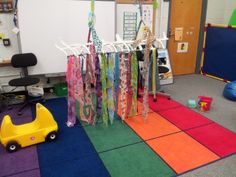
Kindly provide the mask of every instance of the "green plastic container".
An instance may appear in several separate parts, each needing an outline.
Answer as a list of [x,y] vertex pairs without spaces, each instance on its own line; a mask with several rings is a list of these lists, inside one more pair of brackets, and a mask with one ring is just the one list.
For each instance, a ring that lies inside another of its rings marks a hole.
[[54,87],[54,93],[58,96],[67,96],[68,90],[67,83],[57,83],[59,84],[55,84]]

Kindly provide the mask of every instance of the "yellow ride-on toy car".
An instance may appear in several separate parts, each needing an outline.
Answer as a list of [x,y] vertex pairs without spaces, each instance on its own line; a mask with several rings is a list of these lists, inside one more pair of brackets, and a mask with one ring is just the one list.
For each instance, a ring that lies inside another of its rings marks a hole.
[[9,115],[4,116],[1,126],[0,133],[0,141],[6,149],[9,152],[13,152],[17,151],[20,147],[24,147],[39,143],[46,141],[50,142],[56,139],[57,137],[58,126],[52,115],[48,109],[42,105],[38,103],[36,105],[36,117],[34,121],[21,125],[15,125],[13,124]]

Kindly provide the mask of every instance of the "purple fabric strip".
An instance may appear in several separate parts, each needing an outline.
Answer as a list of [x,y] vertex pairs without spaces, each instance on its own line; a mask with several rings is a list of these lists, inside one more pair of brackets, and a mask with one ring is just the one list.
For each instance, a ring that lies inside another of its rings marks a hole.
[[95,60],[95,68],[96,84],[95,89],[97,98],[96,99],[96,121],[99,122],[101,121],[102,107],[102,87],[101,78],[100,71],[101,71],[99,58],[98,55],[96,55]]

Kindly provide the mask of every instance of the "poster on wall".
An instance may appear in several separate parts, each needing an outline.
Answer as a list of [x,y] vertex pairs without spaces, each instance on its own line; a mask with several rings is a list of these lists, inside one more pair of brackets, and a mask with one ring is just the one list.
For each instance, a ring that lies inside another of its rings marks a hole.
[[179,42],[177,45],[177,53],[187,53],[188,51],[188,42]]
[[123,39],[126,40],[131,40],[135,39],[136,35],[137,21],[137,12],[129,12],[125,11],[123,14]]
[[144,24],[145,23],[152,31],[153,27],[152,29],[153,21],[153,7],[149,5],[143,5],[142,10]]
[[167,72],[163,73],[159,73],[159,74],[160,83],[161,85],[172,84],[173,82],[173,76],[170,60],[167,49],[158,49],[158,58],[159,72],[160,72],[161,68],[162,69]]
[[0,0],[0,13],[11,13],[13,10],[13,0]]

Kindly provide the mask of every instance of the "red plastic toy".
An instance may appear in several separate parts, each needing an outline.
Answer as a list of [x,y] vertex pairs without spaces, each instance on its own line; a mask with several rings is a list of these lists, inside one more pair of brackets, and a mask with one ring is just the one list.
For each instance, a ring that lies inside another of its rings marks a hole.
[[201,110],[204,111],[209,111],[211,107],[211,104],[213,100],[211,97],[204,96],[200,96],[198,97],[199,101],[198,103],[199,105]]

